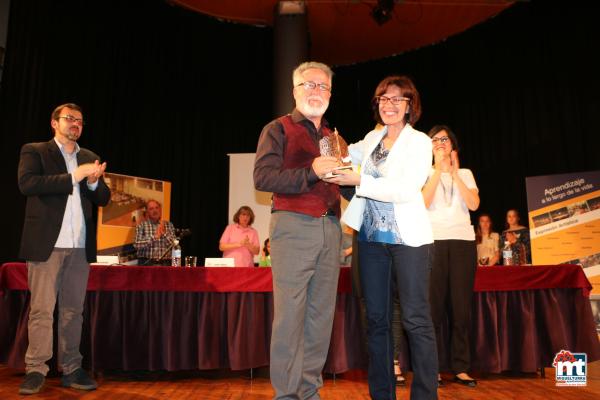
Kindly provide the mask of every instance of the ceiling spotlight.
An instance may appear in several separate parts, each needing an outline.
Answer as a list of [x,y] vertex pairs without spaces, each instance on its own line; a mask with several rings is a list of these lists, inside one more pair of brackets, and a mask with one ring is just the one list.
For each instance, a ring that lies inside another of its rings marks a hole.
[[390,20],[392,16],[394,5],[394,0],[378,0],[376,6],[372,10],[371,15],[373,19],[378,23],[376,24],[382,25]]

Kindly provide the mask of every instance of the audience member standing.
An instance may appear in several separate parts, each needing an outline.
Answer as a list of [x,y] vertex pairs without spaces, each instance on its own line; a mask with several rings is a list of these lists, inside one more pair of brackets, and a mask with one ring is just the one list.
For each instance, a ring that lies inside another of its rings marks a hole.
[[96,230],[92,207],[107,205],[110,199],[110,191],[102,178],[107,163],[99,164],[100,157],[91,151],[80,147],[77,142],[83,131],[83,117],[81,108],[77,104],[69,103],[57,106],[51,115],[51,126],[54,132],[54,138],[47,142],[25,144],[21,150],[18,171],[18,187],[27,199],[20,253],[20,257],[27,260],[28,284],[31,294],[28,327],[28,348],[25,356],[26,376],[19,390],[19,394],[34,394],[42,389],[48,369],[46,362],[51,359],[53,352],[53,317],[58,295],[58,361],[63,374],[61,381],[62,386],[83,390],[94,390],[98,384],[81,368],[82,356],[79,351],[81,336],[83,307],[88,283],[89,263],[96,260]]
[[431,277],[430,295],[432,316],[436,329],[438,347],[447,340],[441,336],[441,325],[448,317],[449,321],[450,349],[450,367],[455,375],[455,381],[472,387],[476,386],[476,381],[467,374],[470,367],[470,352],[471,304],[477,260],[474,228],[471,224],[469,211],[475,211],[479,205],[478,189],[471,171],[459,167],[457,138],[448,126],[439,125],[432,128],[429,132],[433,146],[434,164],[430,171],[428,180],[423,189],[423,196],[428,209],[434,236],[434,259]]

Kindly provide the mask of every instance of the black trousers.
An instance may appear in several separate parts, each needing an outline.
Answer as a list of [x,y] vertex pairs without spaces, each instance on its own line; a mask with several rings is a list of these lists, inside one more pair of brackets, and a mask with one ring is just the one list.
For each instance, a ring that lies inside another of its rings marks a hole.
[[[470,332],[473,288],[477,261],[476,246],[475,241],[459,240],[435,240],[434,249],[433,265],[430,280],[430,299],[432,319],[435,327],[440,365],[442,364],[441,347],[443,343],[450,343],[450,355],[449,366],[455,374],[466,372],[470,369]],[[450,337],[442,337],[441,327],[447,318],[449,325],[448,333]]]

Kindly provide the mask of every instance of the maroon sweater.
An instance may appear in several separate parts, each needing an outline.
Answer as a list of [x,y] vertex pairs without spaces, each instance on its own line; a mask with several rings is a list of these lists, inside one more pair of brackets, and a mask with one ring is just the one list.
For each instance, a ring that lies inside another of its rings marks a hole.
[[318,140],[324,136],[328,136],[332,131],[323,123],[318,132],[313,123],[302,116],[298,111],[294,110],[292,114],[281,117],[267,125],[262,132],[257,149],[254,173],[255,189],[273,192],[273,210],[281,210],[297,212],[315,217],[319,217],[329,210],[340,216],[340,204],[339,187],[334,184],[330,184],[318,179],[311,167],[313,159],[320,156]]

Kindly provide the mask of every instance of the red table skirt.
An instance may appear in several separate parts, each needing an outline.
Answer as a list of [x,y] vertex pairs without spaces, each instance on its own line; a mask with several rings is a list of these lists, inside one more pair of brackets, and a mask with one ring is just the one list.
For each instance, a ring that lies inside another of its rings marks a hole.
[[[114,266],[92,265],[88,285],[88,291],[170,291],[193,292],[272,292],[271,268],[224,268],[215,267],[205,268]],[[517,266],[477,267],[474,288],[474,292],[505,291],[562,288],[581,288],[586,295],[593,289],[579,265],[561,265],[559,266]],[[25,263],[8,263],[0,266],[0,289],[27,290],[27,272]],[[338,287],[338,293],[349,293],[351,289],[351,276],[349,268],[342,267]]]
[[[271,268],[199,267],[192,268],[178,267],[148,266],[116,266],[92,265],[90,272],[88,284],[88,291],[163,291],[186,292],[272,292],[272,279]],[[3,289],[20,290],[28,290],[26,263],[6,263],[0,267],[0,293]],[[351,289],[349,267],[341,267],[338,289],[339,293],[349,293]]]
[[[81,348],[85,367],[94,370],[173,370],[226,368],[236,370],[268,366],[273,305],[270,268],[216,268],[122,267],[92,266],[85,306]],[[478,267],[473,302],[471,336],[471,361],[473,369],[483,372],[498,372],[509,370],[531,372],[542,366],[550,366],[555,353],[562,349],[587,353],[589,362],[600,359],[600,346],[587,294],[591,286],[578,266],[549,266],[545,267]],[[0,362],[15,368],[22,368],[27,344],[27,321],[29,302],[25,264],[13,263],[0,266],[0,353]],[[330,347],[325,372],[339,373],[352,369],[366,367],[365,337],[360,319],[360,302],[350,294],[349,268],[342,268]],[[440,368],[445,371],[449,343],[440,343]],[[407,347],[404,343],[401,362],[404,369],[410,369]],[[56,368],[56,360],[50,364]]]
[[581,288],[586,296],[591,292],[592,286],[579,265],[570,265],[541,266],[504,266],[478,267],[477,269],[474,287],[474,292],[527,290],[561,288]]

